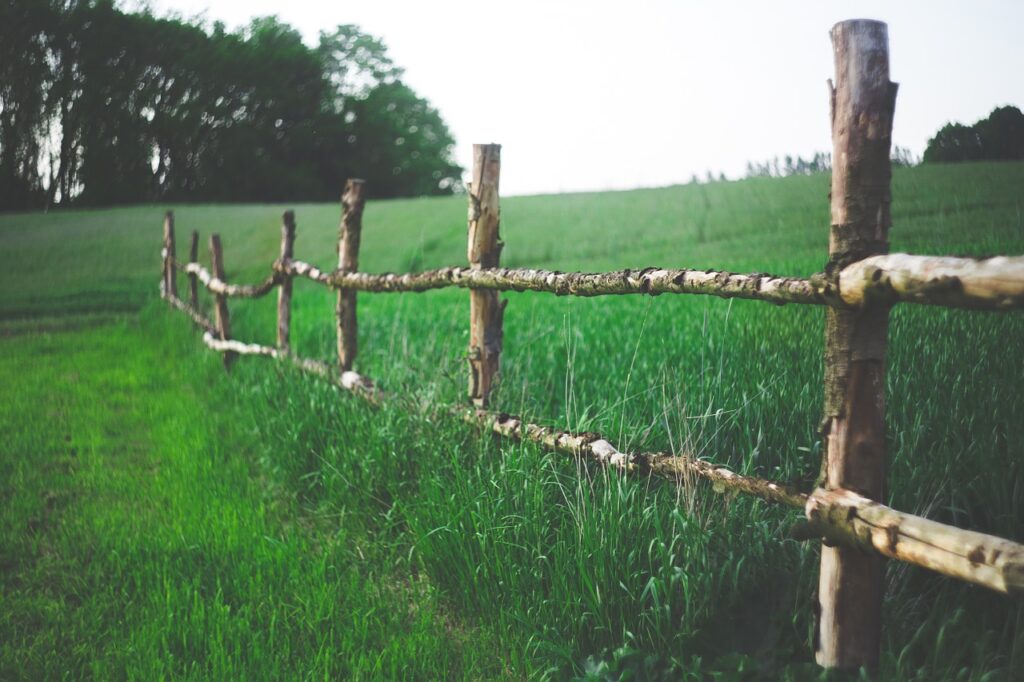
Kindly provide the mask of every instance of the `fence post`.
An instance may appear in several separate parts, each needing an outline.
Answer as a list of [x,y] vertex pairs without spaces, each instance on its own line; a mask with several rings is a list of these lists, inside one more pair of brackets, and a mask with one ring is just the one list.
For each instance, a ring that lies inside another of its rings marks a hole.
[[176,253],[174,226],[174,215],[172,211],[168,210],[165,214],[164,225],[164,233],[163,246],[164,250],[163,265],[163,290],[162,294],[167,298],[172,299],[177,297],[175,261]]
[[[290,352],[290,308],[293,285],[293,280],[290,275],[282,274],[278,292],[277,323],[277,348],[286,353]],[[294,245],[296,230],[294,211],[288,210],[283,213],[282,220],[280,258],[282,262],[291,259],[294,254]]]
[[[192,309],[198,311],[199,307],[198,302],[198,276],[194,273],[189,273],[189,304]],[[199,237],[198,231],[193,230],[191,234],[189,257],[189,263],[198,263]]]
[[[226,295],[221,293],[215,293],[215,323],[221,340],[229,340],[231,336],[230,322],[228,312]],[[210,241],[211,267],[213,276],[222,282],[226,282],[221,241],[218,234],[211,234]],[[237,355],[233,352],[226,352],[223,357],[224,367],[228,368]]]
[[[471,269],[498,268],[503,243],[500,239],[499,231],[500,213],[499,206],[500,144],[475,144],[473,148],[473,165],[471,185],[469,189],[468,258]],[[502,327],[504,303],[500,302],[498,292],[490,290],[470,290],[469,388],[468,393],[473,403],[480,407],[486,407],[498,371],[503,335]]]
[[[897,86],[889,81],[888,37],[886,23],[867,20],[854,20],[837,23],[831,30],[837,78],[833,89],[830,84],[833,149],[829,262],[826,271],[834,279],[845,265],[875,254],[887,253],[890,218],[890,151],[892,124]],[[845,488],[884,503],[885,487],[885,360],[889,307],[876,304],[857,311],[828,308],[826,313],[825,360],[825,417],[823,428],[826,488]],[[884,593],[883,559],[852,548],[822,546],[818,596],[820,609],[816,647],[816,662],[829,668],[877,670],[880,654],[882,601]]]
[[[339,230],[338,255],[338,266],[341,271],[354,272],[358,270],[358,255],[361,236],[362,216],[365,200],[364,181],[360,179],[347,179],[342,197],[342,217]],[[358,351],[357,328],[357,291],[347,289],[340,289],[337,296],[336,315],[338,360],[340,371],[351,371]]]

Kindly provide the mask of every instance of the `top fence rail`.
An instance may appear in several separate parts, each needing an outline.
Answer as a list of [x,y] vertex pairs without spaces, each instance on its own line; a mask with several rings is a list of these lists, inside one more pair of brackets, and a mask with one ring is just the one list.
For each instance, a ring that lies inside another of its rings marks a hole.
[[453,287],[483,290],[550,293],[561,296],[696,294],[766,301],[777,304],[825,305],[837,308],[861,308],[870,303],[911,303],[952,308],[1001,311],[1024,308],[1024,256],[999,256],[983,259],[895,253],[870,257],[846,266],[834,280],[821,272],[808,278],[785,277],[761,273],[735,273],[715,270],[644,268],[594,273],[502,268],[477,269],[455,266],[414,273],[391,273],[373,274],[339,269],[326,271],[306,262],[292,259],[276,260],[272,266],[274,274],[258,284],[229,284],[217,278],[198,263],[175,263],[175,268],[197,277],[211,293],[234,297],[262,297],[283,281],[283,276],[302,277],[334,289],[381,293],[414,293]]

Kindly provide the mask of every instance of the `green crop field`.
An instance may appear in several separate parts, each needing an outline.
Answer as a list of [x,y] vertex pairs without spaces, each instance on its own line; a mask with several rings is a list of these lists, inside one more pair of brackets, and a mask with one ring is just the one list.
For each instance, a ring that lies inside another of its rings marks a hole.
[[[192,231],[222,235],[229,282],[262,280],[277,254],[281,211],[297,210],[296,257],[328,268],[334,261],[338,206],[187,205],[0,215],[0,679],[629,679],[818,679],[813,648],[818,545],[786,539],[799,514],[683,480],[679,486],[601,471],[533,447],[496,441],[428,408],[464,399],[469,296],[464,290],[359,296],[360,352],[356,368],[400,396],[376,411],[317,380],[262,359],[243,358],[226,374],[183,317],[158,301],[162,211],[176,212],[179,257]],[[573,298],[506,293],[505,350],[495,407],[542,423],[601,433],[622,449],[686,452],[756,475],[809,487],[819,471],[823,310],[692,296]],[[1024,542],[1024,316],[901,306],[892,313],[887,390],[890,505],[938,520]],[[619,192],[508,198],[502,202],[503,265],[567,270],[657,266],[702,267],[804,276],[823,268],[828,242],[828,177],[820,175]],[[1024,603],[896,562],[888,564],[882,679],[1007,680],[1024,678]],[[1024,163],[929,166],[895,171],[892,250],[945,255],[1024,254]],[[361,269],[406,271],[465,262],[465,198],[371,201],[364,216]],[[334,345],[333,294],[296,280],[292,338],[299,354],[331,361]],[[229,303],[236,338],[272,344],[275,312],[273,298]]]

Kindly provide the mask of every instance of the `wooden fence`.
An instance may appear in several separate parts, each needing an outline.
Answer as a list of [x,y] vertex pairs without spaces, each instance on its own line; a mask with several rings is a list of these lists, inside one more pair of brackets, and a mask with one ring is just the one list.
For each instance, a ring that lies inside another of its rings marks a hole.
[[[857,20],[838,23],[832,30],[836,78],[830,87],[833,151],[829,261],[824,271],[807,279],[689,269],[647,269],[597,273],[571,273],[500,268],[499,203],[500,145],[475,145],[469,199],[467,265],[411,274],[370,274],[357,271],[365,191],[362,180],[348,180],[343,193],[337,268],[327,271],[294,259],[295,221],[292,211],[284,213],[280,254],[266,280],[253,286],[226,283],[219,236],[210,237],[211,271],[198,264],[198,233],[192,233],[188,263],[176,259],[173,215],[168,211],[164,226],[162,296],[203,328],[205,344],[223,354],[227,365],[239,354],[261,355],[294,363],[372,401],[385,400],[388,394],[353,369],[357,354],[357,292],[418,292],[451,286],[470,289],[469,405],[444,407],[467,421],[512,439],[533,441],[549,449],[627,471],[675,479],[694,474],[725,488],[805,510],[805,537],[822,539],[816,660],[824,667],[875,669],[879,663],[884,558],[896,559],[1008,594],[1024,594],[1024,545],[930,521],[883,506],[885,449],[884,389],[888,315],[894,303],[908,303],[998,311],[1024,308],[1024,257],[952,258],[888,253],[891,132],[897,85],[889,81],[887,25],[877,21]],[[500,363],[504,302],[498,292],[528,290],[564,295],[697,294],[824,306],[826,315],[823,486],[806,494],[786,485],[741,475],[701,459],[658,453],[623,453],[602,437],[547,428],[487,408]],[[290,302],[294,277],[304,277],[337,291],[337,367],[293,355],[290,344]],[[227,298],[263,296],[278,288],[277,347],[243,343],[232,338]],[[198,312],[199,283],[215,296],[213,322]],[[178,297],[176,272],[188,274],[188,303]]]

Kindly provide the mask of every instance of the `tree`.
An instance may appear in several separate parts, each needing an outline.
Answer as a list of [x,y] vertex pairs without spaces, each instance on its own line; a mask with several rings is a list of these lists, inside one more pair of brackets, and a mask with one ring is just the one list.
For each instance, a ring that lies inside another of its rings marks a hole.
[[366,177],[375,196],[449,193],[458,189],[461,171],[452,158],[453,137],[437,110],[401,81],[402,70],[393,63],[382,41],[349,24],[321,34],[317,47],[305,46],[298,31],[274,17],[257,18],[241,31],[229,32],[219,23],[210,30],[187,21],[119,10],[112,0],[22,0],[0,4],[0,210],[56,203],[95,205],[157,200],[247,200],[334,199],[345,177]]
[[993,110],[987,119],[980,121],[975,125],[981,142],[982,158],[996,160],[1019,160],[1024,159],[1024,115],[1019,108],[1011,106],[1005,106]]
[[1024,160],[1024,115],[1017,107],[1007,106],[994,109],[987,119],[980,120],[969,127],[958,123],[949,123],[942,127],[928,143],[923,158],[926,163],[975,161],[980,160]]
[[930,139],[924,153],[923,159],[925,163],[942,162],[957,162],[977,160],[982,159],[982,151],[981,142],[976,130],[973,126],[966,126],[951,123],[946,125],[937,132],[934,138]]

